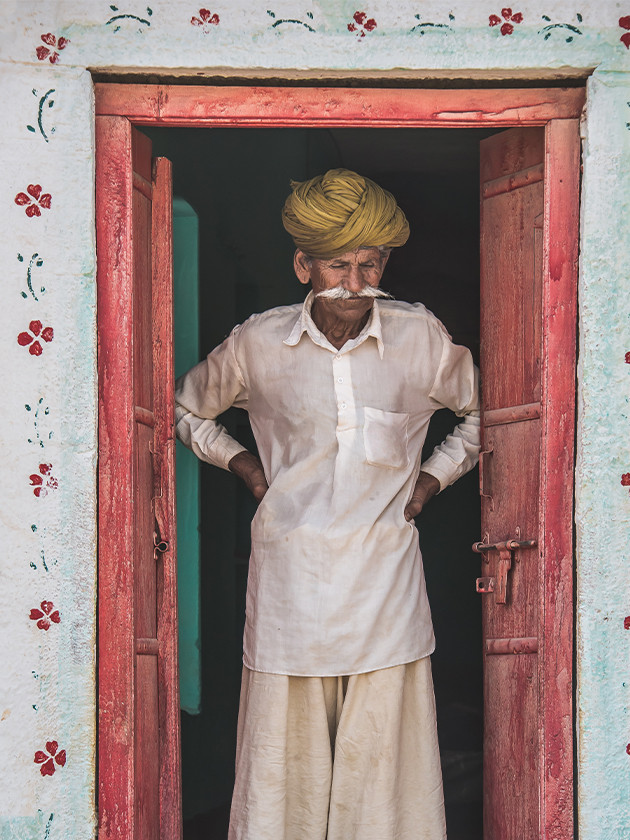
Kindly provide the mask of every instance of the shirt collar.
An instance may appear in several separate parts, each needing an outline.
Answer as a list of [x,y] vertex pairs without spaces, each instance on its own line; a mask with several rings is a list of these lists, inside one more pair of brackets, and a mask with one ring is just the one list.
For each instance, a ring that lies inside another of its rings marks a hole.
[[378,299],[374,299],[373,304],[368,321],[358,336],[346,342],[340,350],[334,348],[315,324],[311,316],[311,310],[314,299],[314,294],[312,290],[307,295],[300,313],[288,336],[284,339],[284,343],[289,346],[296,346],[305,331],[314,343],[340,353],[348,352],[356,347],[369,337],[374,337],[376,341],[380,358],[383,358],[384,348]]

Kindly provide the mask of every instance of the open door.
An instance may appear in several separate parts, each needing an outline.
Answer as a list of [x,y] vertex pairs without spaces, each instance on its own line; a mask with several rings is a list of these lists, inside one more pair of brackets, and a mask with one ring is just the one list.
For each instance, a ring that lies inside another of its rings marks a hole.
[[483,557],[477,587],[483,599],[484,691],[484,840],[570,840],[573,836],[572,807],[572,484],[574,407],[576,236],[571,234],[577,219],[579,140],[576,119],[549,122],[546,128],[514,128],[490,137],[481,143],[481,312],[482,448],[480,459],[480,491],[482,498],[482,538],[475,548]]
[[171,167],[168,160],[151,158],[151,142],[122,117],[97,117],[97,134],[100,150],[97,172],[97,190],[104,181],[112,201],[96,215],[99,246],[99,285],[99,524],[99,708],[101,731],[99,746],[99,837],[144,840],[179,840],[181,834],[179,751],[179,700],[177,670],[177,630],[173,388]]

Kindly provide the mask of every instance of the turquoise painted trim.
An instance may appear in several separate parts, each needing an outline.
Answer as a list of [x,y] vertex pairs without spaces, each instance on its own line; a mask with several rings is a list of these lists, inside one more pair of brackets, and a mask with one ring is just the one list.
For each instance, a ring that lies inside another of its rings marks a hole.
[[[177,529],[180,699],[181,708],[191,714],[199,714],[201,709],[200,592],[200,526],[199,465],[195,456],[178,442],[176,454]],[[180,375],[199,361],[198,291],[199,286],[198,265],[198,252],[199,228],[197,215],[189,203],[175,196],[173,202],[174,302],[175,360],[175,375]]]

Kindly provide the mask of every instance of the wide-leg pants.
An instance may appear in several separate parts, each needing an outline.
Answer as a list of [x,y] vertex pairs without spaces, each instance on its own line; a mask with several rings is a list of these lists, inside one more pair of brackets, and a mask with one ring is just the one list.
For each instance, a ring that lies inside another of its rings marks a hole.
[[446,836],[442,783],[430,657],[410,663],[348,677],[303,677],[269,674],[243,669],[237,745],[236,774],[228,840],[443,840]]

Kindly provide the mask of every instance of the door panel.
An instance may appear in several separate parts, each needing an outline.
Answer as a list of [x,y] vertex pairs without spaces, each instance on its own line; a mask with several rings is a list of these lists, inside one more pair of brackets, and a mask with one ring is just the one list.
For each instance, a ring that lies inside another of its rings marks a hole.
[[[539,785],[537,726],[538,669],[535,655],[506,655],[486,655],[485,704],[493,708],[501,709],[502,713],[485,722],[484,807],[484,833],[486,838],[519,838],[523,840],[538,840],[538,809],[531,804],[537,800]],[[490,756],[501,756],[501,761],[491,760]],[[520,697],[519,703],[514,703],[514,696]]]
[[[480,546],[482,575],[478,585],[483,602],[485,730],[484,737],[484,840],[570,840],[573,836],[571,801],[571,666],[571,494],[572,432],[567,434],[566,414],[573,418],[573,392],[575,309],[575,248],[567,248],[567,242],[576,241],[578,170],[576,156],[579,140],[576,121],[552,121],[544,128],[514,128],[481,142],[481,312],[482,448],[480,478],[482,501],[482,542],[494,548]],[[557,375],[558,358],[550,355],[550,346],[563,353],[563,378]],[[565,482],[561,487],[556,465],[565,464]],[[562,544],[560,555],[550,547]],[[561,425],[566,437],[557,435]]]
[[[490,483],[482,489],[492,495],[482,500],[482,541],[493,543],[514,538],[521,540],[538,539],[538,498],[541,424],[539,418],[526,421],[484,427],[483,449],[492,453],[484,457],[483,484]],[[482,609],[484,638],[512,638],[536,636],[538,631],[539,548],[533,547],[515,551],[508,575],[505,605],[497,605],[492,595],[484,596]],[[482,554],[482,575],[497,578],[499,570],[499,551],[490,551]]]
[[98,143],[97,192],[110,195],[110,204],[97,215],[97,237],[109,246],[99,251],[99,311],[100,435],[99,494],[102,521],[99,548],[99,711],[102,720],[99,758],[99,837],[132,840],[178,840],[181,836],[181,805],[179,763],[179,702],[177,686],[177,629],[174,482],[171,194],[170,162],[151,158],[151,142],[124,118],[98,117],[97,126]]

